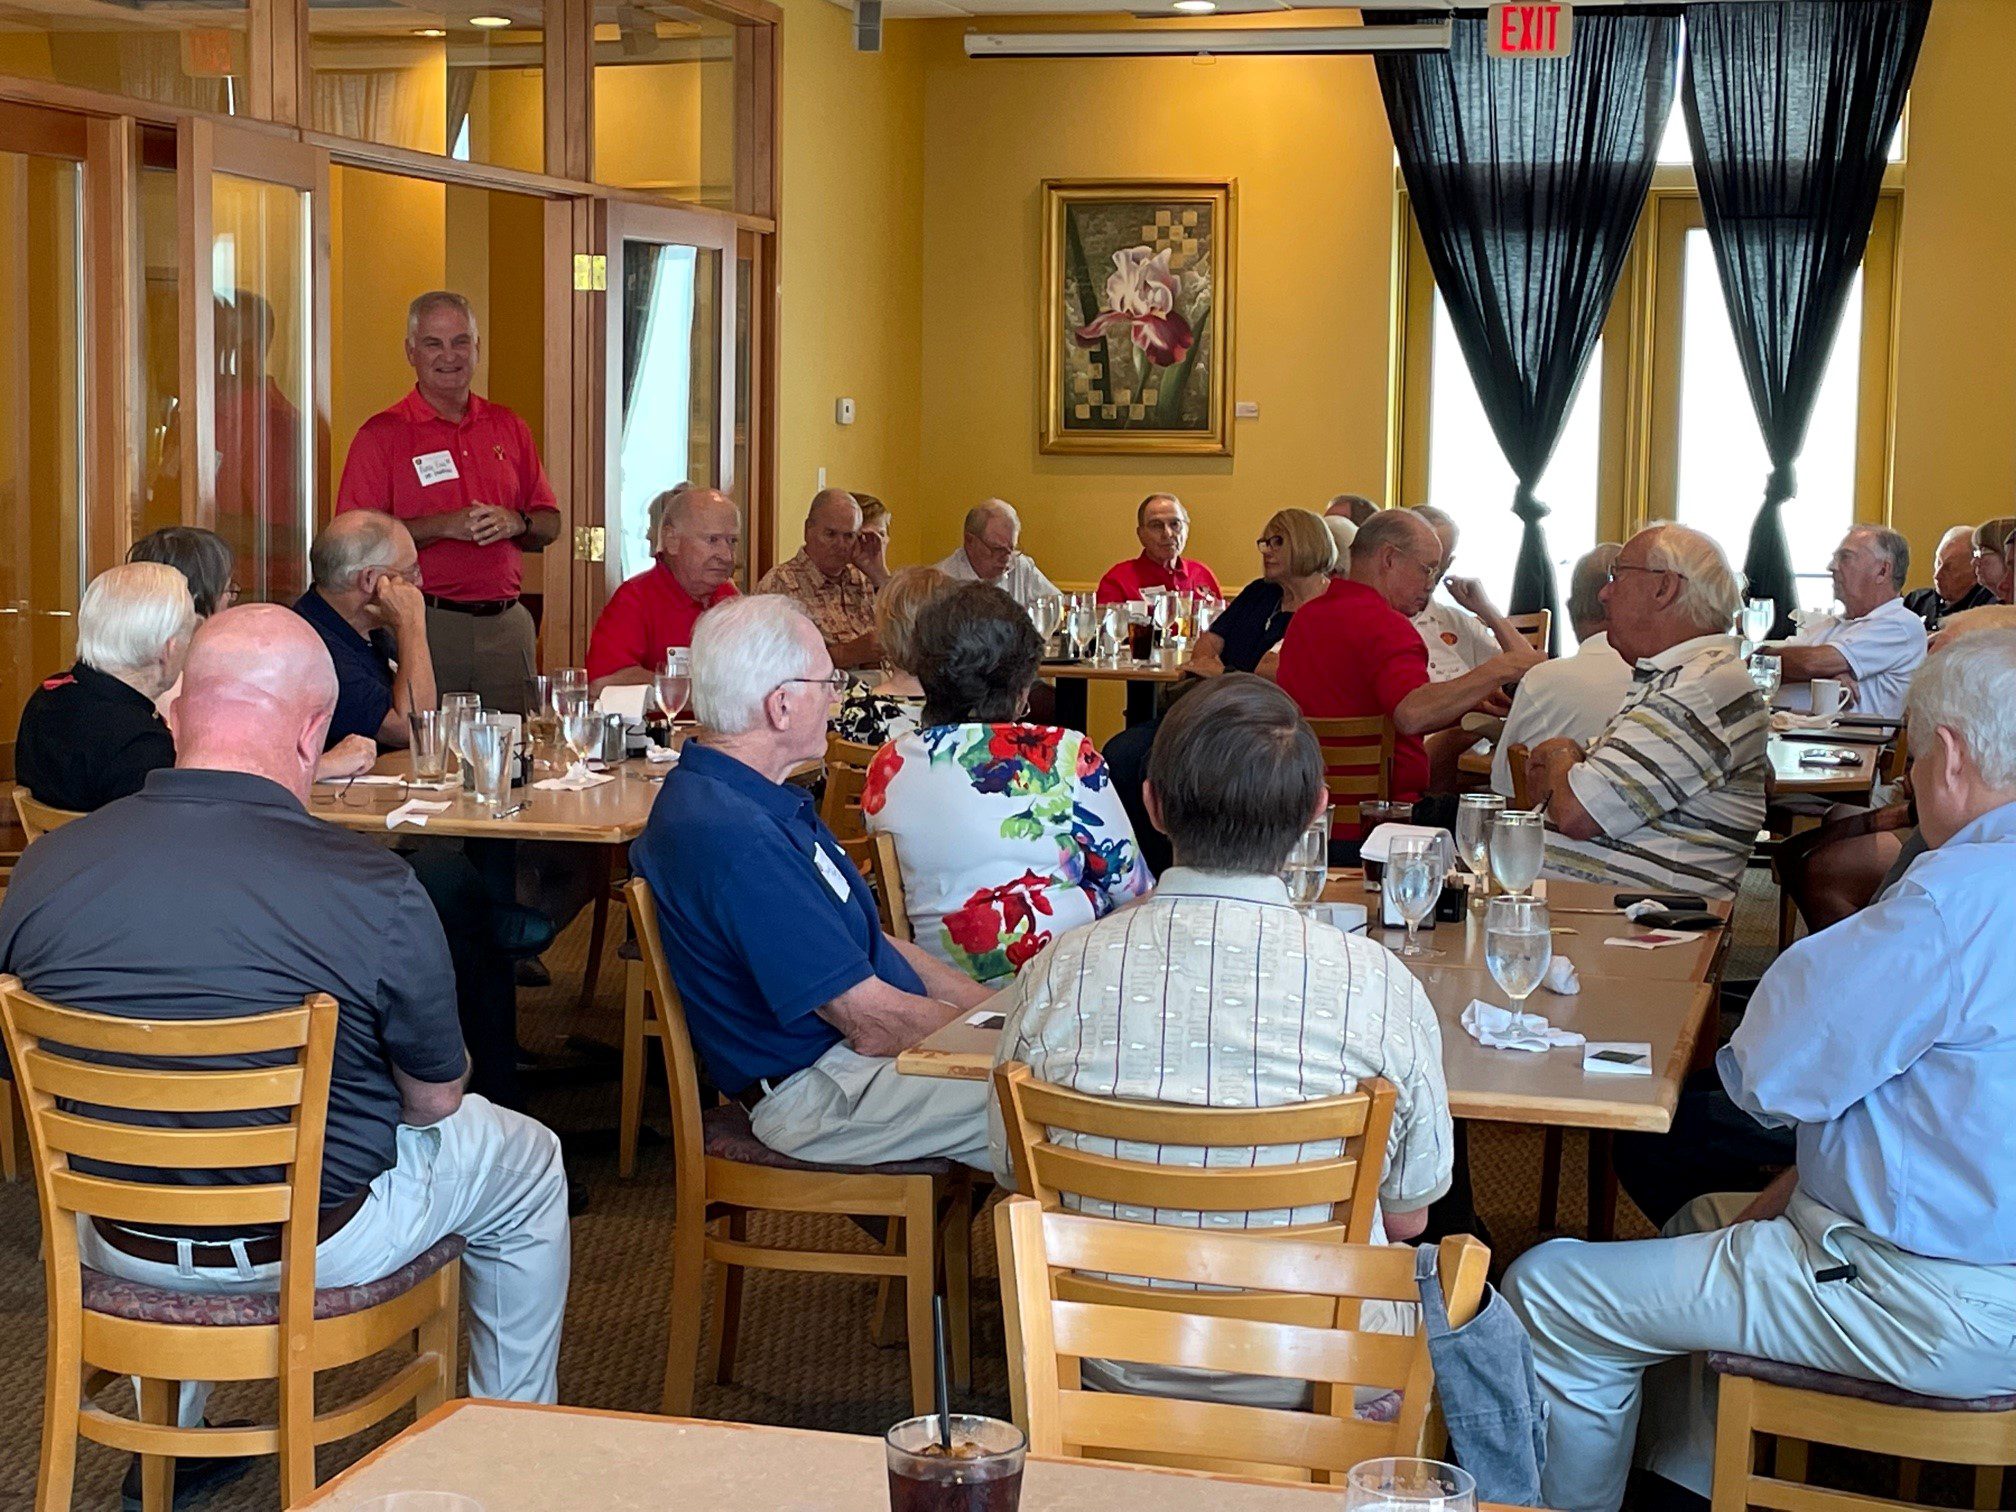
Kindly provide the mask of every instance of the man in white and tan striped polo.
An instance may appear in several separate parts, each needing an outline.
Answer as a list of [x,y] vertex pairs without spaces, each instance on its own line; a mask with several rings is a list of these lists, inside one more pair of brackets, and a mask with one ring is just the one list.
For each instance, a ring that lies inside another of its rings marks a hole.
[[1617,558],[1602,597],[1609,613],[1611,646],[1633,667],[1633,682],[1614,721],[1585,750],[1567,737],[1546,740],[1529,757],[1529,787],[1549,820],[1544,875],[1627,887],[1692,892],[1711,899],[1734,897],[1765,814],[1769,710],[1748,675],[1730,631],[1743,586],[1714,540],[1685,526],[1660,525],[1634,535]]

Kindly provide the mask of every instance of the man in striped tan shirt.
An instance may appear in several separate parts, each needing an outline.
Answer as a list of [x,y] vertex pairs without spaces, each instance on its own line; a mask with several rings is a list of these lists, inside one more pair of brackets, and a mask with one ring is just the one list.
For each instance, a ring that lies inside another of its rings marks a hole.
[[1544,875],[1628,887],[1693,892],[1713,899],[1734,897],[1765,814],[1769,710],[1748,675],[1728,630],[1741,601],[1741,581],[1712,539],[1687,527],[1663,524],[1638,533],[1618,554],[1602,597],[1609,613],[1611,645],[1635,670],[1618,715],[1586,750],[1564,736],[1542,742],[1529,755],[1529,788],[1549,817]]

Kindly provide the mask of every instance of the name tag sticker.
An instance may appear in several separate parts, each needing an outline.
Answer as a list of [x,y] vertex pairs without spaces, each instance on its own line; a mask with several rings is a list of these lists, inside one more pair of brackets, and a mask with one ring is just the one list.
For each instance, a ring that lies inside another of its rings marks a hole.
[[459,478],[459,473],[453,455],[446,449],[414,457],[413,464],[420,484],[424,487]]
[[847,879],[839,867],[826,852],[823,847],[815,844],[814,859],[820,875],[839,901],[850,901],[851,893]]

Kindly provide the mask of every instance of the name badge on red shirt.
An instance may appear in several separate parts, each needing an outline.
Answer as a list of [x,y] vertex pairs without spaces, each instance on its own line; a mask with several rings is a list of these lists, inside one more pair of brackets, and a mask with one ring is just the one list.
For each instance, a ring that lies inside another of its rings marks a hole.
[[424,487],[459,478],[459,472],[452,454],[445,449],[417,456],[412,459],[419,483]]

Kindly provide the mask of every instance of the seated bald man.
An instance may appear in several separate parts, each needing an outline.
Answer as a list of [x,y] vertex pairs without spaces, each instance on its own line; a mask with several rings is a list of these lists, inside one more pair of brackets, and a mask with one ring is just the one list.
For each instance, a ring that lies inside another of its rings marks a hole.
[[340,690],[326,740],[331,746],[352,735],[368,738],[378,747],[405,748],[410,742],[409,716],[416,710],[436,708],[439,701],[429,642],[418,549],[407,527],[393,516],[361,509],[336,516],[314,539],[310,555],[312,585],[292,606],[322,637],[332,659]]
[[[30,991],[83,1012],[165,1019],[218,1018],[289,1009],[318,990],[335,996],[340,1009],[327,1118],[316,1279],[320,1287],[359,1285],[395,1271],[451,1233],[465,1236],[464,1287],[470,1305],[469,1392],[474,1396],[552,1403],[569,1267],[567,1192],[558,1139],[539,1123],[463,1091],[467,1068],[447,939],[412,870],[381,845],[311,815],[306,800],[338,691],[330,656],[313,629],[285,606],[253,605],[222,611],[196,631],[184,670],[183,694],[171,710],[177,764],[151,773],[141,791],[48,834],[28,849],[0,906],[0,971],[20,977]],[[158,1287],[200,1293],[277,1287],[277,1235],[207,1231],[177,1238],[101,1221],[79,1235],[85,1264]],[[181,1423],[200,1423],[208,1385],[184,1383]],[[186,1169],[162,1178],[210,1185],[217,1173]],[[181,1460],[181,1488],[214,1466]]]
[[738,595],[733,579],[741,528],[739,511],[733,500],[718,490],[685,485],[655,497],[651,506],[651,536],[656,556],[650,568],[626,580],[610,597],[593,627],[585,660],[591,695],[610,685],[647,685],[664,666],[668,648],[690,646],[695,623],[708,609]]

